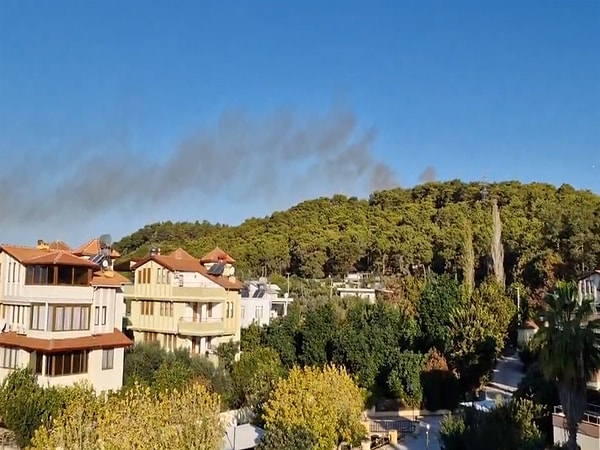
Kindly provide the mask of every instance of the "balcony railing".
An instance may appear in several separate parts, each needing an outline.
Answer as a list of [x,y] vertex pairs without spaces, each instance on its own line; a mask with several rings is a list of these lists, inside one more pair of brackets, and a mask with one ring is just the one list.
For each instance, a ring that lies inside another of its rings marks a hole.
[[223,318],[200,318],[195,320],[188,317],[181,317],[178,322],[178,333],[183,335],[196,336],[202,336],[224,334],[226,333],[225,326]]
[[[582,422],[591,423],[591,424],[600,425],[600,405],[594,404],[588,404],[586,407],[586,411],[582,420]],[[564,415],[562,404],[554,407],[554,414],[560,415]]]

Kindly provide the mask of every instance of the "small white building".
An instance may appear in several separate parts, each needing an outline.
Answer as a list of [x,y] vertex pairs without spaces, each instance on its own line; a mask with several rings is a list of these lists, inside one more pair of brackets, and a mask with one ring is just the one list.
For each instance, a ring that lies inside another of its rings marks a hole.
[[597,269],[587,276],[579,280],[578,285],[579,298],[593,298],[596,305],[600,305],[600,269]]
[[287,316],[288,307],[294,300],[288,297],[287,293],[282,296],[280,287],[275,284],[270,284],[264,276],[257,280],[246,281],[241,294],[241,327],[245,328],[254,323],[262,326],[270,323],[271,318]]

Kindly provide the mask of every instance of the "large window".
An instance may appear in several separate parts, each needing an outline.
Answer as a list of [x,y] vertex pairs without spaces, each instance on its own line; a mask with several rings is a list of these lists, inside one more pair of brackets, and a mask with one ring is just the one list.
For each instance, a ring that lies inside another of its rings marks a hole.
[[44,330],[46,322],[46,305],[42,304],[32,304],[31,309],[31,318],[30,329],[35,330]]
[[35,265],[33,266],[27,266],[26,273],[26,284],[33,285],[44,285],[53,284],[54,278],[54,274],[53,267],[44,265]]
[[[81,350],[79,351],[46,355],[46,376],[57,376],[87,373],[88,365],[88,350]],[[37,358],[42,358],[42,354],[37,353]],[[38,365],[36,361],[36,368]]]
[[26,284],[31,285],[70,285],[85,286],[89,285],[90,279],[90,269],[86,267],[60,266],[37,265],[27,266],[26,273]]
[[103,349],[102,358],[102,370],[108,370],[113,369],[114,363],[114,349]]
[[70,331],[89,330],[90,326],[90,307],[86,305],[50,305],[50,329],[53,331]]
[[3,368],[16,369],[18,366],[18,354],[19,350],[16,348],[0,347],[0,362]]

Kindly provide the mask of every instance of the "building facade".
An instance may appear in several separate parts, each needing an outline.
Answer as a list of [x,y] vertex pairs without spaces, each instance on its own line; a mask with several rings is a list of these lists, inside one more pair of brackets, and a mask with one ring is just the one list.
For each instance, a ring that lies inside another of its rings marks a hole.
[[159,250],[153,251],[145,258],[137,262],[132,268],[134,275],[134,284],[125,288],[127,314],[135,342],[148,342],[157,341],[165,349],[170,351],[180,348],[186,348],[193,354],[210,356],[220,343],[240,340],[240,292],[244,285],[235,278],[234,259],[218,247],[210,253],[199,259],[193,257],[181,248],[167,255],[161,255]]
[[[588,404],[582,421],[579,423],[577,433],[577,442],[581,450],[596,450],[600,448],[600,405]],[[556,406],[554,410],[552,417],[554,443],[558,445],[567,441],[568,437],[568,432],[566,418],[561,406]]]
[[580,298],[590,298],[594,299],[594,302],[597,307],[600,306],[600,269],[594,271],[586,277],[579,280],[578,285],[578,291]]
[[[97,392],[117,390],[122,386],[123,376],[124,349],[133,343],[122,332],[122,320],[124,313],[124,298],[122,286],[129,281],[107,266],[103,269],[89,258],[78,256],[65,247],[58,249],[39,240],[37,247],[25,247],[5,245],[0,246],[0,371],[0,379],[4,379],[12,370],[29,366],[34,370],[41,385],[68,385],[85,380],[93,385]],[[100,244],[96,242],[100,254]]]
[[280,294],[281,290],[279,286],[275,284],[270,284],[266,278],[259,278],[261,279],[246,282],[242,291],[241,306],[241,326],[245,328],[254,322],[260,326],[269,324],[272,318],[287,316],[287,310],[293,299],[288,297],[287,293],[282,296]]

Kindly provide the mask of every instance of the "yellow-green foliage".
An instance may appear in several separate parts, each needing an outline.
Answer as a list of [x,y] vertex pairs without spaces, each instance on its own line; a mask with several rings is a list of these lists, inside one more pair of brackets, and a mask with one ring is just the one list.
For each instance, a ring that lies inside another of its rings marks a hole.
[[201,384],[190,384],[184,391],[169,390],[156,395],[149,388],[137,385],[121,394],[108,399],[96,398],[91,390],[82,388],[73,397],[64,412],[54,419],[51,427],[40,427],[32,441],[31,450],[67,449],[72,450],[118,450],[125,449],[148,450],[186,450],[190,449],[211,450],[218,448],[223,438],[223,429],[219,420],[219,399]]
[[359,388],[352,377],[342,368],[328,366],[324,368],[305,367],[292,369],[288,378],[280,380],[265,408],[265,425],[267,430],[278,429],[286,432],[299,429],[304,429],[316,438],[315,450],[330,450],[342,442],[357,443],[365,435],[366,431],[361,423],[361,416],[364,405],[364,391]]

